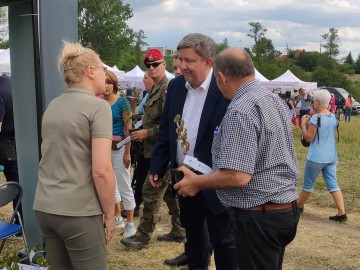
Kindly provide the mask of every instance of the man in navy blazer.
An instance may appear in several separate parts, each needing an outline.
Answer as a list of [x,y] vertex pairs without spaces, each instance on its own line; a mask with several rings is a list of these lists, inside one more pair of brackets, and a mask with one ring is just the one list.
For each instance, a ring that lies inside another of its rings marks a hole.
[[[180,41],[177,47],[183,75],[171,80],[168,86],[166,100],[157,141],[151,160],[151,165],[149,173],[149,180],[154,187],[160,187],[169,161],[170,161],[172,168],[176,168],[183,163],[185,155],[181,146],[181,142],[177,142],[178,136],[174,119],[179,114],[187,131],[187,140],[191,146],[187,154],[194,157],[211,168],[212,164],[211,148],[214,135],[226,111],[229,102],[222,95],[217,87],[215,78],[212,73],[212,61],[215,54],[215,42],[210,38],[202,34],[194,33],[186,36]],[[179,197],[180,213],[180,218],[182,225],[186,230],[185,252],[188,258],[188,269],[208,269],[210,245],[209,239],[214,250],[216,269],[233,270],[237,269],[236,249],[231,218],[226,209],[220,202],[215,190],[205,190],[200,192],[194,197]]]

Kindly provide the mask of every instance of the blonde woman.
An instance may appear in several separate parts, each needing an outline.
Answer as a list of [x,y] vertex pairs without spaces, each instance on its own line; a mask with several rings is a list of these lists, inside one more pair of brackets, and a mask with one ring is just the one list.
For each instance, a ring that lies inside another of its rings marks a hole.
[[131,186],[130,171],[131,158],[130,155],[130,142],[118,149],[117,144],[127,136],[129,136],[129,131],[132,126],[131,110],[129,102],[126,97],[118,95],[118,81],[116,76],[112,71],[107,71],[106,76],[106,86],[104,94],[104,99],[111,105],[113,124],[113,131],[112,160],[116,176],[117,187],[120,194],[116,199],[115,217],[117,225],[121,227],[120,196],[121,196],[126,214],[127,220],[123,237],[124,238],[130,237],[136,233],[136,228],[133,221],[135,203],[134,194]]
[[107,269],[106,256],[106,246],[112,238],[115,232],[114,211],[114,196],[115,184],[114,173],[111,160],[112,125],[111,110],[107,102],[95,96],[105,91],[105,76],[106,70],[99,57],[93,50],[85,48],[78,43],[71,43],[65,42],[59,56],[59,68],[63,75],[67,86],[63,94],[51,101],[43,115],[42,126],[42,157],[39,167],[39,177],[33,207],[36,213],[46,247],[47,257],[53,270],[92,270]]

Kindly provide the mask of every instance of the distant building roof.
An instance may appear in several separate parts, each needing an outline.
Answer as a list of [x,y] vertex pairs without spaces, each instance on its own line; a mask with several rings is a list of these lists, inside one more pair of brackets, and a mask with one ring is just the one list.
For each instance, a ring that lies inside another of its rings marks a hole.
[[173,55],[176,51],[176,48],[160,47],[148,47],[147,50],[148,52],[151,49],[157,49],[161,51],[164,56],[169,56]]
[[[292,51],[294,59],[298,59],[299,58],[301,54],[304,50],[299,49],[295,49],[297,50]],[[288,57],[288,55],[282,55],[274,58],[278,61],[283,61],[287,59]]]

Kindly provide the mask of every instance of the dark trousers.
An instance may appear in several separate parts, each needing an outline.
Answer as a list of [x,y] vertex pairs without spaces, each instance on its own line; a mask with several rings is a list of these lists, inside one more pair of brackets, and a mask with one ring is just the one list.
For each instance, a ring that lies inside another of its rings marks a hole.
[[234,235],[233,220],[227,211],[220,214],[214,215],[207,206],[207,203],[201,192],[193,197],[183,197],[179,196],[180,218],[182,225],[186,230],[186,235],[187,241],[185,244],[185,252],[189,261],[188,265],[190,270],[201,269],[208,269],[208,265],[210,253],[210,241],[213,248],[216,267],[217,270],[234,270],[238,269],[237,265],[236,250]]
[[143,155],[139,155],[141,156],[138,156],[136,162],[133,176],[132,185],[134,188],[134,196],[137,209],[141,204],[143,200],[142,197],[142,189],[149,170],[150,168],[150,163],[151,159],[150,158],[146,158],[145,159]]
[[178,200],[177,196],[175,195],[173,191],[170,187],[170,179],[168,179],[167,183],[169,183],[164,195],[163,198],[168,208],[169,212],[168,212],[171,217],[171,221],[172,227],[170,232],[174,235],[179,236],[185,236],[185,231],[182,227],[180,220],[180,212]]
[[[18,166],[17,161],[9,161],[4,164],[1,164],[5,167],[4,168],[3,172],[5,176],[7,182],[12,181],[19,183]],[[22,212],[22,206],[21,203],[18,210],[19,212],[21,217],[23,217]],[[13,200],[13,206],[14,208],[18,201],[18,200],[17,198]],[[15,218],[15,222],[16,224],[20,224],[18,220],[17,215]]]
[[239,265],[239,269],[248,270],[281,270],[284,256],[285,248],[295,237],[299,220],[300,213],[296,205],[293,208],[275,211],[261,211],[239,210],[233,212],[237,249],[237,257]]
[[301,127],[301,120],[302,116],[306,115],[310,115],[310,109],[306,109],[308,110],[300,110],[300,114],[299,127]]

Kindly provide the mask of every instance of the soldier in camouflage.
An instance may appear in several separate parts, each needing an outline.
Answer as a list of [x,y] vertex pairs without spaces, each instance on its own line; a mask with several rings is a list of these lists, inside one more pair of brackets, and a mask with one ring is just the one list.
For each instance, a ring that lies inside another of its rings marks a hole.
[[[132,140],[143,141],[144,147],[144,159],[150,159],[155,145],[159,129],[166,93],[168,82],[165,73],[166,62],[164,61],[162,53],[156,49],[152,49],[145,55],[144,62],[148,73],[155,83],[150,92],[144,107],[143,129],[131,133]],[[159,209],[161,201],[168,186],[166,182],[161,189],[154,189],[147,178],[143,186],[142,193],[144,206],[142,215],[140,219],[140,223],[136,234],[128,238],[123,238],[120,242],[128,248],[138,249],[147,247],[155,228],[156,223],[160,221]],[[182,241],[185,239],[185,233],[180,224],[178,205],[176,209],[169,209],[169,212],[172,216],[172,232],[175,236],[175,240]]]

